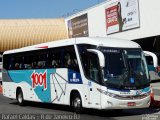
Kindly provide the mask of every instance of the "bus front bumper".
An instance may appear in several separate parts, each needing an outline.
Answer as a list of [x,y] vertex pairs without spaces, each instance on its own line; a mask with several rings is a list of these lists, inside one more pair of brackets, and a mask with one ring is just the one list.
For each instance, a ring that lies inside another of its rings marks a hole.
[[150,106],[150,100],[151,102],[150,97],[151,96],[148,96],[142,99],[136,99],[126,100],[122,100],[110,97],[101,97],[103,98],[102,101],[102,109],[125,109],[140,108],[146,108]]

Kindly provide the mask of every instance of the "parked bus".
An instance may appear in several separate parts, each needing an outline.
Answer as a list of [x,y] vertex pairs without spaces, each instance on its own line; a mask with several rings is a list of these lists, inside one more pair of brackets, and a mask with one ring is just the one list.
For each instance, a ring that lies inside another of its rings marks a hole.
[[82,111],[82,108],[107,109],[120,109],[143,108],[147,108],[150,104],[150,83],[148,70],[144,54],[140,46],[135,42],[118,39],[95,37],[97,38],[76,38],[45,43],[22,48],[8,51],[4,52],[3,57],[3,95],[9,98],[13,99],[17,99],[18,105],[23,105],[27,101],[32,101],[50,103],[66,105],[70,105],[77,113]]

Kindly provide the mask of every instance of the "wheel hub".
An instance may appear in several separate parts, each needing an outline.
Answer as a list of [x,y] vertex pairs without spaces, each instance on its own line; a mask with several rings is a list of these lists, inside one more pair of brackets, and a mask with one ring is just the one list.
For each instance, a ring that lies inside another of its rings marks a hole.
[[76,98],[74,102],[74,106],[75,108],[79,108],[80,106],[80,102],[81,102],[79,98]]
[[19,93],[18,98],[19,103],[22,103],[22,95],[20,94]]

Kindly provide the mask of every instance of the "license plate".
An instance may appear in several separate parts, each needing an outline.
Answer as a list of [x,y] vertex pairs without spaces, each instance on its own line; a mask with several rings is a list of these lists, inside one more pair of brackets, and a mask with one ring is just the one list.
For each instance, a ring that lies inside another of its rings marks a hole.
[[128,106],[136,106],[136,103],[134,102],[128,102]]

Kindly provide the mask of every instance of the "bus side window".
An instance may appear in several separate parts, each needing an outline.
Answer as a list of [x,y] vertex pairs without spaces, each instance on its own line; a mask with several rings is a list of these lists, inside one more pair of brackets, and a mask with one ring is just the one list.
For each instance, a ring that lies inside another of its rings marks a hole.
[[48,66],[50,68],[61,68],[61,49],[59,48],[52,48],[49,52]]
[[19,63],[15,63],[15,69],[20,69],[20,64]]
[[76,54],[74,48],[74,46],[68,46],[64,47],[52,48],[49,52],[49,64],[48,62],[49,68],[66,68],[71,69],[75,71],[79,72],[78,62],[77,61]]
[[17,55],[13,56],[15,57],[11,56],[9,58],[9,62],[8,60],[9,64],[8,62],[9,66],[8,69],[11,70],[20,70],[22,66],[23,61],[22,56],[21,57],[18,53]]
[[146,56],[146,60],[148,65],[153,65],[153,60],[151,56]]
[[70,68],[71,66],[71,57],[69,53],[67,53],[64,58],[65,59],[64,62],[66,68]]
[[11,69],[10,68],[10,57],[8,55],[4,55],[3,57],[3,61],[6,61],[4,62],[3,63],[3,68],[7,70]]
[[[41,54],[40,51],[37,55],[38,61],[38,68],[42,69],[47,68],[47,56],[49,56],[45,53],[46,54]],[[35,59],[36,61],[36,58]]]
[[64,52],[65,50],[64,55],[64,67],[67,68],[71,69],[77,72],[80,72],[79,69],[78,63],[75,51],[74,46],[68,46],[63,49],[65,49]]
[[55,68],[57,68],[61,65],[59,65],[59,61],[58,60],[54,60],[53,58],[52,62],[52,66]]
[[89,80],[91,80],[95,82],[100,83],[101,81],[100,69],[99,60],[96,54],[95,54],[88,52],[87,53],[87,49],[96,49],[97,47],[97,46],[85,44],[81,44],[77,45],[81,61],[85,77]]
[[9,70],[13,70],[15,68],[14,61],[15,63],[14,57],[10,57],[9,65],[10,63],[9,68]]
[[99,60],[95,58],[97,58],[97,56],[95,54],[91,53],[82,53],[81,55],[83,66],[83,68],[85,72],[86,77],[91,80],[97,82],[99,82],[100,78],[100,77],[99,66],[98,68],[99,64]]

